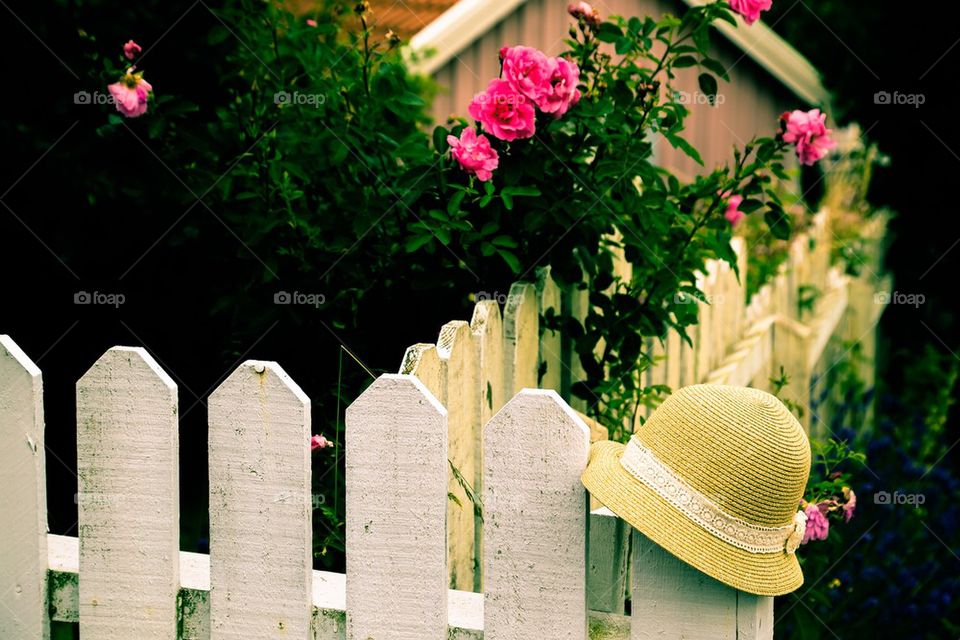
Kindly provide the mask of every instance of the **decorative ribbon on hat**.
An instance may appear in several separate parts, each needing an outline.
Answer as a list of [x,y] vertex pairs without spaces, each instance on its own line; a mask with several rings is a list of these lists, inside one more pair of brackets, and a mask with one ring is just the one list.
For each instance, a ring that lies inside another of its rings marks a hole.
[[634,436],[626,446],[620,459],[623,468],[703,529],[731,545],[755,554],[765,554],[781,552],[794,553],[804,537],[807,517],[802,511],[798,511],[791,523],[780,527],[766,527],[750,523],[725,512],[714,502],[691,487],[637,440]]

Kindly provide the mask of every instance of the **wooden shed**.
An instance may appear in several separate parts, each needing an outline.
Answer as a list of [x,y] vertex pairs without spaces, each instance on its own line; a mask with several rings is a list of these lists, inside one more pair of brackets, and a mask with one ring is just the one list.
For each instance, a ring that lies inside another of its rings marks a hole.
[[[441,123],[451,114],[465,116],[469,100],[499,73],[498,51],[502,46],[520,44],[536,47],[553,56],[563,52],[572,20],[567,11],[567,0],[407,0],[403,2],[379,0],[371,2],[377,29],[392,29],[402,37],[410,37],[410,49],[427,56],[416,68],[432,76],[442,88],[434,103],[434,116]],[[731,82],[721,84],[716,106],[711,107],[698,92],[696,74],[691,70],[679,78],[678,87],[692,103],[686,138],[699,150],[708,168],[730,160],[732,144],[742,145],[754,135],[770,135],[776,130],[778,117],[784,110],[810,106],[824,106],[829,98],[818,73],[805,58],[761,21],[750,26],[740,22],[737,28],[723,22],[716,27],[721,36],[714,38],[718,58],[729,68]],[[705,4],[707,0],[600,0],[592,4],[604,16],[659,16],[669,12],[680,14],[688,5]],[[682,174],[696,173],[695,163],[663,144],[657,148],[658,162]]]

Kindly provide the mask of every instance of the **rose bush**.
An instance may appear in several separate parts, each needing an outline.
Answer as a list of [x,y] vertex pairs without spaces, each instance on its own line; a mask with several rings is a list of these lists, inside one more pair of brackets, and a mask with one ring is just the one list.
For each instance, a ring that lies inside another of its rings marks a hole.
[[[647,346],[673,328],[683,336],[697,319],[697,275],[709,258],[737,263],[730,244],[734,226],[759,216],[772,237],[788,238],[792,219],[780,201],[777,182],[790,179],[785,163],[791,150],[808,160],[830,146],[821,114],[809,114],[804,128],[788,120],[769,123],[770,132],[735,150],[728,164],[686,181],[653,162],[653,146],[661,140],[702,163],[698,151],[682,137],[689,110],[673,87],[680,70],[696,70],[702,91],[713,97],[728,71],[711,53],[711,24],[721,20],[748,29],[726,2],[714,2],[659,19],[605,17],[584,2],[572,7],[568,49],[556,58],[515,42],[501,52],[502,71],[464,108],[465,116],[427,130],[427,82],[408,73],[396,38],[376,39],[363,2],[350,10],[338,2],[308,17],[294,17],[272,4],[243,0],[220,12],[208,42],[215,47],[241,32],[247,46],[233,46],[214,58],[219,104],[199,110],[185,99],[163,95],[137,130],[187,188],[182,207],[207,209],[215,215],[189,217],[169,238],[203,257],[210,289],[224,292],[212,310],[219,330],[231,337],[232,354],[259,340],[281,318],[297,329],[334,337],[349,357],[342,371],[316,373],[313,387],[337,390],[321,401],[337,419],[315,430],[338,442],[340,396],[354,397],[370,379],[371,369],[347,345],[362,344],[365,352],[393,353],[422,336],[424,318],[400,346],[379,322],[414,306],[438,323],[468,310],[463,292],[504,288],[546,266],[565,291],[582,291],[588,303],[584,317],[565,311],[542,318],[542,327],[561,331],[584,374],[570,379],[570,388],[616,438],[625,438],[638,423],[639,410],[669,390],[644,385],[644,372],[654,359]],[[283,279],[283,288],[325,292],[325,305],[316,311],[266,305]],[[320,507],[327,532],[316,539],[321,550],[341,547],[342,502]],[[129,139],[129,124],[116,115],[101,130],[102,136]],[[141,77],[122,83],[127,89],[151,89]],[[326,493],[339,494],[338,475],[332,474]],[[457,308],[443,307],[443,300],[457,300]]]

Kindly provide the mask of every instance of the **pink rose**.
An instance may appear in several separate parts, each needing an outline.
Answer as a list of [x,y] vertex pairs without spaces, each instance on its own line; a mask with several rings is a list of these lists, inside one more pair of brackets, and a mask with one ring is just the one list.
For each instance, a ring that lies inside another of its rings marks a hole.
[[152,92],[152,85],[142,78],[142,73],[135,74],[128,71],[125,76],[115,83],[107,87],[116,105],[117,110],[126,117],[135,118],[147,112],[148,99]]
[[322,435],[313,435],[310,440],[311,450],[315,450],[319,448],[333,447],[334,443],[328,440]]
[[541,95],[550,91],[551,80],[554,69],[554,62],[543,53],[535,48],[519,46],[501,49],[500,55],[502,60],[502,77],[506,80],[519,92],[534,102],[539,104],[539,100]]
[[517,90],[507,80],[495,79],[490,82],[486,91],[475,96],[468,108],[469,114],[483,125],[484,129],[499,139],[507,141],[532,137],[535,132],[535,110],[529,99]]
[[497,151],[491,148],[489,139],[472,128],[466,128],[462,131],[459,139],[452,135],[447,136],[447,141],[451,149],[451,154],[459,163],[462,169],[468,173],[475,174],[480,181],[486,181],[491,179],[493,170],[498,167],[499,159]]
[[752,24],[758,20],[762,11],[766,11],[770,9],[772,5],[772,0],[728,0],[732,10],[740,14],[748,25]]
[[856,507],[856,495],[853,490],[848,487],[843,487],[843,493],[846,500],[842,507],[845,522],[849,523],[855,513]]
[[315,28],[319,25],[318,24],[316,20],[311,18],[306,20],[306,25],[310,27]]
[[825,127],[826,114],[821,113],[819,109],[814,109],[807,112],[796,110],[785,113],[780,117],[784,124],[783,141],[795,144],[797,156],[804,165],[811,165],[824,157],[828,150],[832,149],[837,143],[830,137],[832,130]]
[[576,63],[563,58],[557,58],[552,61],[552,68],[549,82],[536,101],[537,106],[545,113],[551,113],[559,119],[568,109],[579,101],[581,94],[577,87],[579,83],[579,69]]
[[572,2],[568,7],[568,12],[572,17],[594,26],[598,26],[601,20],[598,11],[587,2]]
[[829,529],[829,522],[825,514],[818,504],[810,503],[805,507],[804,512],[807,517],[806,528],[804,536],[801,544],[806,544],[812,540],[824,540],[828,537]]
[[142,47],[132,40],[129,40],[123,47],[124,56],[128,59],[132,60],[141,53]]
[[726,198],[726,207],[724,215],[726,219],[730,222],[731,226],[736,226],[745,215],[746,214],[738,209],[738,208],[743,201],[743,197],[739,195],[734,195],[730,196],[728,191],[722,197]]

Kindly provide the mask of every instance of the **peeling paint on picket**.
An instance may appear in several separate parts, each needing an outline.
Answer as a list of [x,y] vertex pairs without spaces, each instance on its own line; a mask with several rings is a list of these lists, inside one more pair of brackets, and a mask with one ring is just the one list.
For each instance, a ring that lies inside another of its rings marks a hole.
[[210,594],[211,639],[249,640],[279,637],[306,638],[311,626],[312,578],[312,548],[310,430],[310,400],[277,363],[249,360],[240,365],[209,398]]
[[177,594],[179,587],[179,474],[177,386],[143,348],[115,347],[107,351],[77,383],[77,436],[79,571],[83,577],[79,584],[79,630],[85,640],[103,640],[131,637],[160,640],[174,637],[177,632]]
[[0,487],[0,562],[0,590],[3,600],[0,610],[0,638],[34,638],[46,640],[50,633],[46,603],[47,529],[45,470],[44,421],[42,399],[42,376],[40,370],[9,336],[0,334]]
[[444,527],[447,510],[448,465],[447,456],[447,412],[418,379],[407,375],[383,375],[346,410],[346,519],[347,569],[346,580],[347,640],[413,640],[445,637],[447,630],[447,540]]
[[484,461],[484,571],[485,579],[484,636],[497,640],[522,640],[530,638],[583,639],[587,630],[586,565],[587,494],[580,480],[589,451],[589,429],[554,391],[523,389],[484,427],[486,450]]

